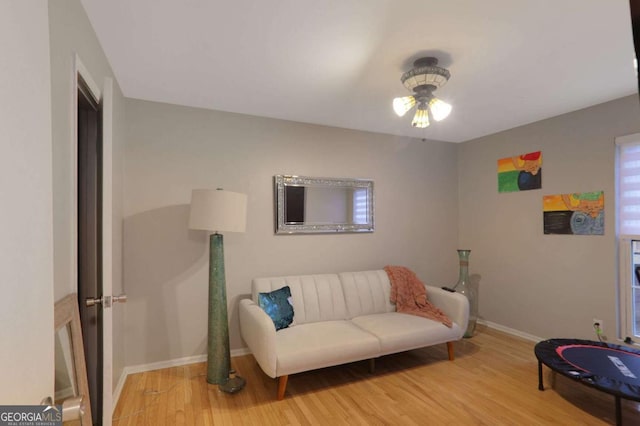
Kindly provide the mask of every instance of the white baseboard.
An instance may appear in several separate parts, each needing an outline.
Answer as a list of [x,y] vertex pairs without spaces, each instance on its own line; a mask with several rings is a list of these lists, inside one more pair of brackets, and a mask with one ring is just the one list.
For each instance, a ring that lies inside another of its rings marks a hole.
[[486,320],[478,319],[477,323],[480,324],[485,325],[490,328],[510,334],[530,341],[537,342],[541,341],[546,339],[537,336],[514,329],[509,327]]
[[119,378],[116,386],[114,390],[113,389],[112,404],[112,410],[114,413],[117,405],[127,377],[126,368],[124,368]]
[[[207,361],[207,355],[205,354],[192,356],[145,364],[124,367],[124,368],[113,393],[113,410],[115,411],[120,396],[128,375],[138,373],[173,367],[203,362]],[[230,350],[231,358],[249,354],[251,353],[248,348]]]
[[128,375],[138,373],[179,366],[202,362],[206,361],[207,355],[205,354],[187,357],[186,357],[151,363],[128,366],[124,368],[124,372]]
[[248,347],[246,347],[244,348],[232,350],[231,349],[230,354],[232,358],[234,357],[246,355],[251,354],[251,352]]

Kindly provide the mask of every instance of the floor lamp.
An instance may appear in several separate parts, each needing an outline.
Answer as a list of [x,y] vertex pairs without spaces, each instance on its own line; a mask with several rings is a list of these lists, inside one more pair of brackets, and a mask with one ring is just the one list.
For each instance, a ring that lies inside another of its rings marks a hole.
[[208,320],[208,346],[207,369],[207,382],[211,384],[218,384],[221,390],[228,392],[235,392],[241,390],[246,382],[241,377],[237,377],[230,367],[230,355],[225,276],[224,263],[223,236],[220,232],[244,232],[246,227],[246,215],[247,195],[223,190],[195,189],[192,193],[189,224],[189,228],[195,230],[203,230],[213,232],[209,237],[210,247],[209,273]]

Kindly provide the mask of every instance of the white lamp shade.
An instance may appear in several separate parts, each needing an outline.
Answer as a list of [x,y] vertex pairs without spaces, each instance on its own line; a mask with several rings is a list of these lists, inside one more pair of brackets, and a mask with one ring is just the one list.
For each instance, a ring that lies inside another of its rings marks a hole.
[[247,196],[244,194],[221,190],[201,189],[194,189],[192,192],[189,225],[189,229],[200,230],[204,230],[216,232],[244,232],[246,228],[246,218]]
[[405,97],[398,97],[393,100],[393,107],[394,111],[397,115],[401,117],[405,115],[416,103],[415,96],[407,96]]
[[433,98],[429,103],[429,107],[431,111],[431,114],[434,120],[440,121],[446,118],[450,113],[452,109],[451,105],[437,98]]
[[426,108],[427,107],[421,106],[416,112],[416,113],[412,121],[412,126],[418,128],[424,128],[428,127],[430,123],[429,122],[428,112]]

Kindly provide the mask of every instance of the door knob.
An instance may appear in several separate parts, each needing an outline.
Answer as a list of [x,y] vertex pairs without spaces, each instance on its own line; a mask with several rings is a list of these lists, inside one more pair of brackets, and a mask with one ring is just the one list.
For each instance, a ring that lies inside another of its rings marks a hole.
[[97,298],[90,297],[85,300],[85,303],[87,307],[90,307],[98,304],[102,304],[103,302],[103,297]]
[[112,303],[125,303],[127,300],[127,294],[121,294],[117,296],[104,296],[97,298],[90,297],[85,300],[86,307],[89,307],[97,305],[102,304],[104,308],[110,308],[112,305]]
[[78,396],[72,397],[64,400],[62,404],[62,418],[63,422],[71,421],[76,420],[82,420],[85,413],[85,402],[83,394]]
[[115,303],[126,303],[127,301],[127,295],[125,294],[120,294],[120,295],[112,297],[112,302]]

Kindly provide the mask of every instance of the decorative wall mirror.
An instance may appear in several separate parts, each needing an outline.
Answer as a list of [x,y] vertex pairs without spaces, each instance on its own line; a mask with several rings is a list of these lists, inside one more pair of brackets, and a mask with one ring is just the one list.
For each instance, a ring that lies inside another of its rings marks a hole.
[[309,177],[304,176],[276,175],[274,179],[276,206],[276,234],[335,233],[374,232],[374,212],[373,181],[362,179]]
[[85,361],[81,328],[77,298],[77,294],[73,293],[68,295],[56,303],[54,308],[55,346],[55,404],[63,405],[63,421],[65,425],[92,425],[92,418],[89,400],[89,392]]

